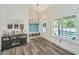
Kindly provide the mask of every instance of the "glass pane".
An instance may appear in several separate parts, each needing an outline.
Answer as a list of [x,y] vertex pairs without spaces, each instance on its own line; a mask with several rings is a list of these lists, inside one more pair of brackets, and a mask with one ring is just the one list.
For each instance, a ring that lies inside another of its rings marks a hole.
[[57,37],[58,35],[58,28],[54,28],[54,33]]
[[57,37],[58,35],[58,20],[54,20],[54,26],[53,24],[54,28],[54,33]]
[[70,23],[71,27],[71,35],[70,33],[71,37],[72,40],[76,39],[76,17],[74,18],[72,18]]
[[71,17],[73,18],[70,17],[68,18],[63,19],[63,38],[67,39],[68,40],[74,40],[76,37],[76,17]]
[[58,20],[55,19],[54,22],[54,26],[56,26],[57,28],[58,24]]
[[71,39],[71,32],[70,21],[72,19],[67,19],[67,35],[66,39],[69,40]]
[[68,17],[64,17],[62,20],[61,18],[57,19],[54,20],[54,25],[53,23],[54,30],[54,34],[59,37],[69,40],[73,40],[76,39],[76,16],[66,16]]
[[63,37],[63,28],[62,25],[63,25],[62,21],[63,23],[62,19],[59,19],[58,28],[59,28],[58,31],[59,29],[58,33],[59,31],[59,36],[62,37]]

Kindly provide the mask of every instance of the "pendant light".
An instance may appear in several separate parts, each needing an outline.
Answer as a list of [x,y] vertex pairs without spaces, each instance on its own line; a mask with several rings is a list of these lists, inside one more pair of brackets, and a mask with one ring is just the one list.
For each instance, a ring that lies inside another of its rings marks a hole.
[[36,22],[34,23],[38,23],[38,17],[39,19],[38,15],[39,16],[38,12],[38,8],[39,4],[35,5],[37,6],[37,11]]

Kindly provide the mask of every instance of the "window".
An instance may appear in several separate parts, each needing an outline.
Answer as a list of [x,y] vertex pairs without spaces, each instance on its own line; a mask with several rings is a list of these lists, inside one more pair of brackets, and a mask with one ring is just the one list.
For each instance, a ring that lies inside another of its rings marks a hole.
[[70,16],[64,17],[61,19],[62,18],[54,19],[53,27],[54,29],[54,34],[59,37],[69,40],[73,40],[76,39],[76,16],[74,15]]
[[54,33],[56,36],[60,36],[60,24],[59,23],[61,19],[59,18],[54,20],[54,26],[53,24],[54,29]]
[[39,24],[29,24],[29,32],[39,32]]

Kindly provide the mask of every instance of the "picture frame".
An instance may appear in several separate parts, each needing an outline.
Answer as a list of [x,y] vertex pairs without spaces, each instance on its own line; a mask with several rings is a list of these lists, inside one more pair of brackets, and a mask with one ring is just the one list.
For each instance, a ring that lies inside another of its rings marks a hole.
[[43,22],[42,26],[43,32],[46,32],[47,30],[46,26],[47,28],[46,23],[47,22]]
[[8,24],[8,29],[12,29],[13,27],[13,25],[12,24]]
[[19,25],[18,24],[14,24],[14,29],[18,29],[19,27]]

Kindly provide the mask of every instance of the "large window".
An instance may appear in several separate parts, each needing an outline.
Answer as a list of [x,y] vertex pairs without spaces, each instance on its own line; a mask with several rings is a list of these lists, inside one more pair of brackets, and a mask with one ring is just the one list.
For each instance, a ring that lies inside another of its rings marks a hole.
[[69,16],[61,18],[54,19],[53,23],[54,22],[53,24],[54,32],[54,34],[57,36],[68,40],[72,40],[76,39],[76,16],[74,15],[70,16]]

